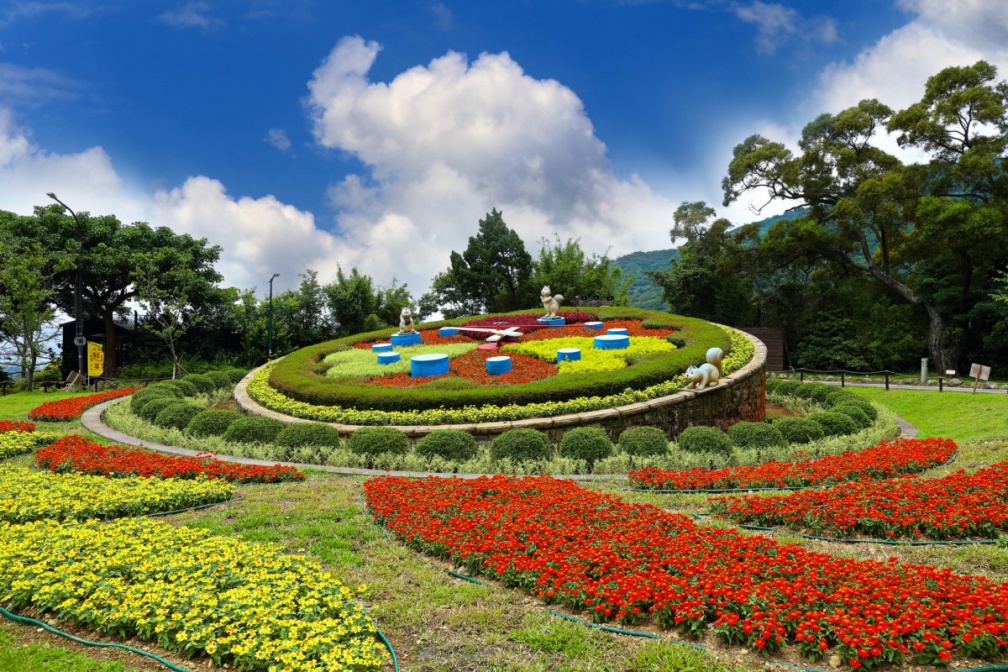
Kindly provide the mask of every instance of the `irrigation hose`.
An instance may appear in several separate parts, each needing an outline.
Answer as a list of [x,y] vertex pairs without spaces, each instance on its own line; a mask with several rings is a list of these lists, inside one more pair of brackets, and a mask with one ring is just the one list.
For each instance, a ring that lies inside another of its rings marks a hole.
[[36,625],[54,634],[83,645],[95,647],[120,649],[149,658],[175,672],[190,672],[185,668],[180,667],[152,653],[126,645],[110,642],[97,642],[81,638],[53,627],[41,621],[31,618],[17,615],[0,607],[0,614],[17,623]]
[[826,537],[798,533],[786,528],[742,524],[736,527],[747,530],[777,532],[791,534],[802,539],[835,543],[860,544],[874,544],[896,546],[960,546],[983,545],[996,545],[999,541],[990,539],[972,540],[946,540],[920,541],[862,538]]
[[[372,617],[372,621],[379,637],[391,655],[394,671],[397,672],[400,670],[396,653],[392,645],[378,626],[377,620]],[[378,525],[370,515],[369,510],[364,501],[362,495],[358,492],[358,501],[361,508],[365,515],[371,518],[372,522],[383,531],[387,539],[392,540],[384,526]]]

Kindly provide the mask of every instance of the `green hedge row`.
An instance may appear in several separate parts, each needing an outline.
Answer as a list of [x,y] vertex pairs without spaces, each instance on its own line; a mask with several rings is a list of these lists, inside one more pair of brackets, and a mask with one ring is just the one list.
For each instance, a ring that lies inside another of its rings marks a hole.
[[[334,379],[324,377],[320,364],[328,354],[351,347],[356,343],[390,337],[394,329],[360,334],[303,348],[283,358],[273,368],[269,381],[272,387],[290,398],[311,404],[386,411],[408,408],[418,410],[472,406],[540,403],[619,393],[627,389],[641,389],[670,379],[684,372],[686,368],[703,362],[708,348],[716,346],[729,353],[731,340],[723,329],[702,320],[631,308],[598,308],[591,311],[601,320],[636,319],[679,330],[677,337],[682,339],[683,346],[675,351],[645,357],[621,370],[602,374],[585,373],[556,376],[543,380],[504,387],[480,387],[461,389],[434,389],[424,386],[409,388],[388,388],[369,385],[362,380]],[[424,326],[433,330],[443,326],[458,326],[473,318],[461,318]]]

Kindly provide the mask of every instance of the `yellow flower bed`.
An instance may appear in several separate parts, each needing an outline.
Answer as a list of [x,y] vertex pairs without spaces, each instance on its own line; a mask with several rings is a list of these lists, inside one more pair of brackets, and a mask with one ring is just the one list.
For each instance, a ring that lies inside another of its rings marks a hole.
[[25,432],[9,431],[0,433],[0,460],[6,459],[31,452],[37,447],[48,445],[61,437],[62,433],[51,431],[41,431]]
[[[265,366],[253,375],[248,384],[247,391],[252,398],[267,408],[300,418],[357,425],[415,425],[458,424],[544,417],[602,409],[645,401],[675,393],[688,384],[684,375],[679,375],[670,380],[639,390],[628,389],[622,393],[604,396],[581,397],[563,401],[501,406],[488,404],[478,408],[440,409],[393,411],[361,410],[336,406],[323,406],[295,400],[272,388],[269,383],[270,366]],[[751,341],[741,332],[727,328],[732,345],[731,351],[721,363],[726,374],[741,368],[752,359],[755,349]]]
[[150,641],[188,656],[206,654],[218,663],[242,670],[340,671],[381,669],[387,654],[376,641],[376,628],[357,600],[365,586],[353,591],[321,568],[317,561],[287,554],[277,545],[212,537],[208,531],[174,526],[142,518],[100,523],[96,521],[61,523],[49,520],[18,525],[0,524],[0,602],[15,609],[31,606],[93,630]]
[[237,486],[222,479],[200,479],[192,480],[131,477],[118,479],[70,473],[57,475],[46,471],[39,471],[8,464],[0,464],[0,520],[16,523],[45,519],[76,519],[99,518],[106,519],[166,511],[228,500],[234,495]]
[[565,361],[557,363],[558,374],[585,373],[597,373],[622,369],[628,365],[628,358],[655,353],[675,351],[676,346],[662,338],[638,336],[630,338],[630,346],[625,349],[594,349],[594,336],[568,337],[518,343],[505,345],[502,350],[533,356],[554,363],[557,359],[557,350],[564,348],[577,348],[581,350],[581,360]]

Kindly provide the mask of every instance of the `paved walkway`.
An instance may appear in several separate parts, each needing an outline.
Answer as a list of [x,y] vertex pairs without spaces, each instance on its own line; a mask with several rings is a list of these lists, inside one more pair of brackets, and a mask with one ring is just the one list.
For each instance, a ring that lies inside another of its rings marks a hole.
[[[179,447],[143,441],[107,426],[102,419],[102,414],[108,406],[122,400],[116,399],[98,405],[87,410],[82,417],[82,426],[98,435],[109,439],[121,445],[140,446],[160,452],[175,455],[193,457],[200,455],[200,451]],[[412,477],[436,476],[449,478],[454,477],[468,479],[476,478],[484,474],[465,474],[430,472],[389,471],[370,469],[339,467],[288,462],[269,461],[237,456],[217,454],[216,459],[234,463],[269,467],[277,464],[304,469],[314,469],[343,475],[368,476],[394,475]],[[584,481],[628,480],[626,474],[577,474],[573,475],[555,475],[556,478]],[[918,428],[899,417],[895,419],[900,428],[900,436],[907,438],[917,437]]]

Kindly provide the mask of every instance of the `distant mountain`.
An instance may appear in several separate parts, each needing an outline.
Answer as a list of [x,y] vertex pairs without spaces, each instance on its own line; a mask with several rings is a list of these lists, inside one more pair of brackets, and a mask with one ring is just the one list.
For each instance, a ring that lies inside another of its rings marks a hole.
[[634,279],[629,288],[631,305],[640,308],[664,311],[668,310],[668,306],[662,298],[662,290],[650,282],[646,274],[646,270],[668,270],[671,258],[678,258],[678,249],[665,249],[645,252],[639,251],[618,258],[613,261],[613,265],[621,269],[624,277],[633,275]]
[[[633,275],[634,279],[629,288],[631,305],[638,308],[667,311],[669,306],[663,301],[661,289],[650,282],[646,274],[646,270],[668,270],[672,258],[678,259],[679,250],[672,248],[645,252],[640,251],[616,258],[612,264],[621,269],[624,276]],[[802,216],[808,211],[804,208],[800,208],[759,221],[761,236],[773,225],[783,220],[792,219]]]

